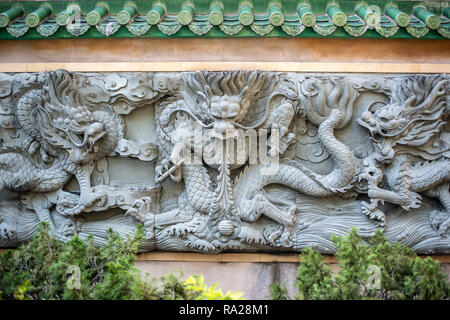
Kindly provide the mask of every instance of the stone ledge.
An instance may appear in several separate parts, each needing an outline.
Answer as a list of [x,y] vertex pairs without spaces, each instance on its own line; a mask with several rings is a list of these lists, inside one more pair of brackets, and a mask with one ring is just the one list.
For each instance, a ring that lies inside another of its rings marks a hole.
[[[209,254],[194,253],[156,252],[148,252],[139,254],[136,260],[139,261],[158,261],[177,262],[215,262],[254,263],[271,263],[275,262],[292,263],[298,263],[301,261],[298,254],[294,253],[279,254],[259,253],[225,253],[209,255]],[[445,264],[450,263],[450,255],[429,255],[434,259]],[[333,256],[329,255],[323,255],[324,261],[332,264],[337,263],[337,259]],[[9,249],[0,249],[1,254]],[[428,256],[421,255],[420,257],[424,258]]]
[[[138,255],[137,260],[140,261],[162,261],[173,262],[177,261],[192,262],[223,262],[246,263],[270,263],[274,262],[293,263],[298,263],[301,261],[298,254],[294,253],[277,254],[263,253],[224,253],[211,255],[198,253],[183,253],[161,252],[146,252]],[[450,255],[431,255],[429,256],[441,263],[450,263]],[[334,255],[322,255],[325,262],[334,264],[338,262]],[[424,258],[428,256],[421,255],[420,257]]]
[[[285,254],[277,254],[255,253],[224,253],[211,255],[198,253],[182,253],[160,252],[146,252],[138,255],[137,261],[178,261],[201,262],[218,262],[251,263],[255,262],[259,263],[282,262],[286,262],[297,263],[301,261],[296,253]],[[324,261],[332,263],[337,261],[333,256],[324,255]]]
[[41,72],[51,70],[63,69],[72,72],[134,72],[151,71],[166,72],[203,70],[208,71],[243,70],[253,70],[287,72],[333,72],[358,73],[450,73],[450,64],[446,63],[353,63],[338,62],[273,62],[269,61],[263,62],[229,61],[214,62],[208,61],[183,61],[169,62],[84,62],[74,63],[70,62],[64,63],[59,62],[53,63],[0,63],[0,72]]
[[[148,252],[144,253],[138,254],[136,261],[147,262],[153,261],[162,262],[202,262],[225,263],[295,263],[300,263],[301,261],[299,254],[293,253],[278,254],[262,253],[233,253],[207,254],[184,252],[185,253],[167,252]],[[442,264],[450,264],[450,255],[428,255],[432,258]],[[324,262],[332,264],[338,263],[336,257],[331,255],[323,255]],[[6,252],[9,249],[0,249],[0,253]],[[424,255],[420,255],[422,259],[429,256]]]

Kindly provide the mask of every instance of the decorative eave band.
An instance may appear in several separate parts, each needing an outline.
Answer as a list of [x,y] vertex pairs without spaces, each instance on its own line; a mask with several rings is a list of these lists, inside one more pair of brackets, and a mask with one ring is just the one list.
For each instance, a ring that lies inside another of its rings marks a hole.
[[209,38],[242,37],[322,37],[345,38],[357,37],[370,38],[399,38],[450,39],[450,5],[448,1],[401,1],[307,0],[252,0],[209,1],[197,0],[137,0],[133,1],[112,0],[103,2],[89,1],[0,1],[0,39],[89,38],[114,37],[118,38],[151,37],[202,37]]

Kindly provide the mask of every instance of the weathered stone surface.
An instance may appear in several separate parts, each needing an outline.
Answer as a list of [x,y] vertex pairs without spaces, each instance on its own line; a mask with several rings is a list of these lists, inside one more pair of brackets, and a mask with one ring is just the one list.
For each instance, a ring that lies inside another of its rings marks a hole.
[[[158,278],[169,273],[178,274],[182,270],[185,278],[190,275],[195,274],[199,274],[203,276],[208,285],[218,284],[223,291],[237,291],[244,292],[244,298],[252,300],[270,300],[270,284],[277,282],[281,283],[285,285],[291,298],[294,298],[298,290],[295,286],[299,263],[295,263],[277,262],[273,263],[261,262],[203,262],[181,261],[136,261],[135,265],[141,270],[143,277],[147,274],[149,280],[153,278]],[[450,276],[450,264],[441,262],[441,266],[444,272]],[[330,265],[333,272],[337,273],[339,269],[336,263],[331,263]]]
[[148,279],[156,278],[171,273],[177,274],[182,270],[185,277],[194,274],[201,274],[208,285],[218,284],[223,291],[237,291],[244,292],[244,299],[268,300],[271,298],[269,290],[270,286],[273,282],[279,282],[285,284],[291,297],[294,297],[297,291],[294,285],[296,279],[297,269],[299,265],[294,263],[252,263],[246,262],[242,263],[186,262],[136,261],[135,265],[141,270],[143,275],[149,274]]
[[366,240],[380,227],[390,240],[404,243],[420,253],[450,253],[450,201],[449,186],[450,176],[448,110],[448,75],[353,75],[284,73],[249,71],[208,72],[85,74],[57,70],[41,73],[0,74],[0,112],[1,120],[0,179],[1,196],[0,219],[0,246],[10,247],[31,238],[41,220],[50,223],[53,234],[64,241],[77,233],[83,238],[93,235],[97,244],[104,242],[107,228],[112,228],[124,236],[133,233],[138,223],[145,225],[147,239],[141,250],[192,251],[214,253],[225,251],[299,251],[307,245],[325,253],[333,253],[336,249],[330,240],[332,234],[345,235],[354,225]]

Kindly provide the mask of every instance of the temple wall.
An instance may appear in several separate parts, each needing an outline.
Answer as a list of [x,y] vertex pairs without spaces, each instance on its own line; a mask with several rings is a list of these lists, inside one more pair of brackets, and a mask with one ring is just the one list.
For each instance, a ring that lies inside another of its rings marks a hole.
[[[0,60],[2,71],[13,71],[14,66],[8,67],[5,63],[70,63],[123,62],[247,62],[233,65],[227,64],[225,68],[246,68],[249,62],[277,62],[278,69],[286,62],[286,69],[292,62],[308,62],[318,70],[304,70],[308,71],[322,71],[347,72],[347,64],[371,63],[370,66],[359,65],[360,71],[374,72],[383,71],[383,63],[401,64],[392,71],[405,72],[419,72],[430,64],[437,64],[448,68],[450,45],[449,41],[444,40],[370,39],[263,38],[215,39],[71,39],[43,41],[39,40],[0,40]],[[332,64],[333,70],[321,70],[314,64],[333,63],[346,63],[339,67]],[[198,64],[189,64],[185,66],[177,64],[179,71],[203,68]],[[172,68],[170,64],[154,65],[155,70],[161,71],[167,68]],[[110,69],[101,70],[101,64],[96,67],[96,71],[114,71]],[[415,70],[410,69],[409,64],[415,64]],[[271,66],[259,65],[260,68],[267,69]],[[76,69],[72,67],[73,71],[86,71]],[[206,69],[211,66],[206,63]]]
[[[404,73],[450,73],[450,41],[440,40],[413,40],[333,39],[278,39],[274,38],[246,39],[76,39],[41,41],[37,40],[0,40],[0,72],[31,72],[56,69],[65,69],[69,71],[96,72],[141,71],[250,70],[313,72]],[[208,284],[218,283],[223,290],[233,290],[244,291],[246,299],[269,299],[269,286],[272,281],[291,283],[295,281],[298,264],[297,255],[283,256],[268,254],[225,254],[211,255],[179,253],[146,253],[140,256],[136,264],[142,271],[156,277],[171,271],[183,270],[185,274],[203,274]],[[450,255],[437,256],[446,272],[450,275]],[[288,288],[292,297],[295,292],[295,288]],[[324,256],[331,263],[336,263],[334,259]]]
[[[160,253],[156,252],[141,254],[136,262],[136,266],[142,270],[143,275],[149,272],[148,279],[170,273],[176,274],[182,269],[185,275],[198,274],[203,275],[207,284],[211,285],[218,283],[220,288],[225,291],[232,290],[244,292],[244,299],[250,299],[263,300],[270,299],[269,285],[274,282],[284,283],[288,290],[289,295],[292,299],[298,290],[294,287],[299,261],[298,255],[294,254],[275,255],[267,254],[230,254],[206,255],[191,253]],[[440,262],[443,269],[450,277],[450,255],[441,255],[432,257]],[[330,264],[335,273],[338,269],[336,259],[332,256],[324,255],[324,261]]]

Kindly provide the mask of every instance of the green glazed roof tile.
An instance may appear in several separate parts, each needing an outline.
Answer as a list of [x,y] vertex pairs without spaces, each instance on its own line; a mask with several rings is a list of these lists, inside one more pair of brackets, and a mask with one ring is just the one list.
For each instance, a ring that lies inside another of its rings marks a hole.
[[450,19],[447,18],[443,16],[440,17],[441,22],[440,26],[437,31],[440,34],[444,37],[446,38],[450,38]]
[[25,23],[25,19],[23,18],[24,19],[19,19],[14,22],[7,27],[6,29],[8,33],[11,37],[17,38],[23,36],[29,29],[29,28]]
[[60,26],[56,23],[56,19],[53,17],[48,19],[39,25],[36,29],[37,32],[44,37],[49,37],[53,35],[58,30]]
[[75,37],[79,37],[86,33],[89,29],[90,27],[91,26],[87,24],[85,17],[81,17],[78,22],[79,23],[73,24],[68,24],[66,27],[67,32],[72,36]]
[[[381,38],[406,38],[449,39],[450,21],[448,17],[450,10],[449,1],[387,0],[279,0],[275,1],[269,0],[189,0],[142,0],[68,1],[61,0],[49,1],[0,1],[0,39],[44,39],[82,37],[86,38],[117,37],[281,37],[372,37],[377,36]],[[303,25],[299,15],[303,16],[307,7],[310,23]],[[158,28],[151,28],[154,24]],[[398,33],[402,29],[406,31]]]
[[299,20],[299,19],[298,15],[285,15],[285,19],[284,24],[289,23],[300,23]]
[[362,20],[358,15],[351,15],[350,17],[349,15],[347,19],[348,23],[353,22],[358,22]]
[[283,31],[288,35],[291,36],[296,36],[300,34],[305,28],[306,27],[300,24],[293,24],[289,22],[288,23],[284,23],[282,26]]
[[118,31],[121,26],[117,21],[115,17],[106,17],[102,22],[97,25],[96,26],[97,30],[103,35],[107,37],[109,37],[113,35]]
[[126,27],[130,33],[131,33],[136,36],[141,36],[147,33],[152,26],[153,25],[148,24],[147,21],[147,17],[145,16],[136,16],[132,22],[126,25]]
[[328,15],[324,14],[325,15],[316,15],[316,22],[327,22],[331,21]]
[[366,24],[359,16],[355,15],[351,16],[348,16],[348,20],[347,25],[349,25],[353,27],[357,27],[366,26]]
[[[391,27],[397,27],[397,25],[393,20],[389,19],[384,20],[382,19],[380,23],[380,27],[386,28]],[[386,17],[381,17],[384,18],[388,18]]]
[[447,19],[445,20],[441,18],[441,23],[440,28],[444,28],[449,29],[450,27],[450,19]]

